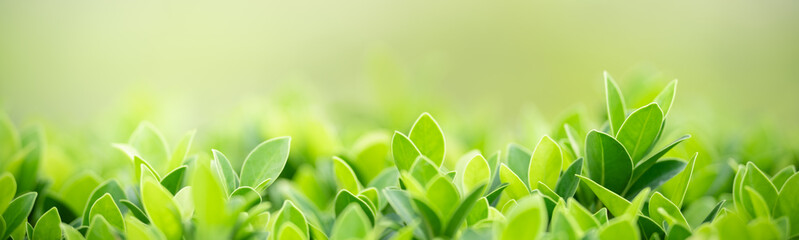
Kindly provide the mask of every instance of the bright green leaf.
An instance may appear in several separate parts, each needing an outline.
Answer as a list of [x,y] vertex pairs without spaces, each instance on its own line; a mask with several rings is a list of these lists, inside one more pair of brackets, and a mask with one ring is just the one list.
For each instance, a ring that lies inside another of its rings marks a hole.
[[630,205],[631,203],[625,199],[606,188],[602,186],[590,179],[583,176],[578,175],[579,178],[587,185],[614,216],[621,216]]
[[345,189],[351,192],[359,192],[362,187],[355,174],[352,168],[343,159],[333,156],[333,164],[336,182],[340,189]]
[[464,192],[468,192],[480,185],[488,183],[490,180],[490,168],[486,160],[482,155],[479,154],[467,162],[462,178],[462,188]]
[[344,240],[353,239],[366,239],[371,228],[371,225],[365,213],[357,206],[351,205],[344,210],[341,215],[337,217],[331,234],[330,239],[340,239]]
[[110,224],[120,230],[124,231],[125,227],[121,212],[117,205],[116,205],[112,196],[108,193],[106,193],[95,202],[90,209],[89,218],[93,219],[95,215],[102,215],[105,220]]
[[516,144],[509,144],[507,148],[507,167],[511,170],[523,181],[525,186],[529,185],[528,180],[528,175],[532,153],[532,152],[521,146]]
[[668,84],[659,94],[653,101],[663,108],[663,116],[666,117],[674,100],[676,93],[676,89],[678,81],[675,79]]
[[36,223],[33,233],[34,239],[41,240],[61,240],[62,236],[62,233],[60,225],[61,223],[61,219],[57,208],[53,207],[42,215]]
[[687,221],[680,211],[680,208],[668,199],[658,192],[655,192],[651,197],[649,203],[649,214],[652,219],[658,224],[662,224],[664,220],[669,219],[658,211],[658,209],[663,209],[669,216],[674,218],[678,222],[669,222],[669,225],[681,224],[686,227],[689,227]]
[[648,152],[659,134],[662,125],[663,117],[663,113],[660,108],[656,103],[652,103],[637,110],[630,114],[630,115],[621,127],[616,138],[624,147],[628,152],[634,164],[637,164]]
[[416,161],[417,157],[421,155],[420,151],[414,143],[407,137],[403,134],[399,132],[395,132],[392,138],[391,143],[391,149],[395,164],[397,168],[401,171],[409,171],[412,165]]
[[240,180],[240,186],[248,186],[257,188],[259,184],[268,179],[277,179],[285,166],[289,153],[291,137],[276,137],[263,142],[253,149],[246,158],[242,166]]
[[167,170],[170,152],[167,143],[161,133],[150,122],[141,122],[139,125],[130,136],[128,143],[136,152],[138,156],[148,163],[155,169],[157,173],[165,173]]
[[625,120],[626,115],[625,110],[626,109],[623,96],[618,86],[611,76],[606,72],[604,72],[605,86],[605,90],[607,109],[607,113],[609,120],[611,132],[611,135],[615,135],[619,130]]
[[505,240],[528,239],[536,239],[542,236],[547,228],[547,211],[540,196],[536,195],[529,195],[531,196],[521,200],[516,207],[508,213],[505,226],[501,230],[500,237],[499,239]]
[[168,240],[181,239],[183,230],[182,228],[181,215],[180,211],[169,192],[157,183],[150,180],[148,180],[142,183],[141,192],[142,201],[145,211],[150,218],[152,224],[158,228],[166,237]]
[[439,125],[432,117],[429,113],[423,113],[416,121],[413,126],[408,137],[416,146],[421,154],[427,157],[437,165],[435,166],[440,166],[444,160],[446,143],[444,135]]

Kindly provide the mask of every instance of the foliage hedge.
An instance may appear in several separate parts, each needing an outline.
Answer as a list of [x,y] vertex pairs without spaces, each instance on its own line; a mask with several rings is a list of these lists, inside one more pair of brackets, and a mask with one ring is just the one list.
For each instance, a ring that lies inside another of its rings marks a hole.
[[[487,151],[464,151],[464,147],[477,146],[487,135],[454,135],[466,140],[452,139],[430,113],[422,113],[415,122],[391,135],[380,132],[362,133],[351,146],[341,150],[330,147],[337,137],[313,119],[284,119],[282,127],[308,128],[302,136],[271,138],[258,144],[246,144],[267,134],[249,134],[248,130],[228,133],[225,127],[198,147],[194,140],[197,131],[189,131],[172,147],[156,127],[146,121],[138,125],[125,143],[96,142],[78,137],[57,141],[45,137],[44,127],[17,128],[6,115],[0,122],[0,214],[0,239],[344,239],[799,239],[799,177],[790,156],[758,157],[760,165],[740,160],[763,148],[753,147],[740,151],[714,149],[666,126],[678,86],[676,79],[641,105],[632,106],[613,79],[605,73],[604,119],[593,126],[581,112],[567,115],[533,145],[508,144],[506,149]],[[229,158],[213,146],[248,148],[249,153]],[[86,151],[107,154],[92,159],[70,160],[87,156]],[[106,159],[124,158],[123,165]]]

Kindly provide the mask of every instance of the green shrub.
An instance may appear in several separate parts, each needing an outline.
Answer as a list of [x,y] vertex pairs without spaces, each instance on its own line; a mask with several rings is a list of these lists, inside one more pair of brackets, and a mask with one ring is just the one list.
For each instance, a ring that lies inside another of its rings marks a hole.
[[[0,155],[3,172],[0,178],[0,239],[229,239],[633,239],[786,239],[799,237],[799,177],[792,163],[781,169],[760,169],[756,164],[717,160],[719,153],[691,140],[691,135],[665,131],[678,82],[670,83],[646,105],[629,107],[615,81],[605,74],[606,120],[592,131],[580,113],[569,115],[529,150],[523,145],[510,143],[505,150],[487,154],[472,150],[459,157],[453,156],[441,126],[429,113],[422,113],[407,132],[396,130],[392,136],[381,133],[365,133],[348,151],[329,150],[329,132],[308,135],[297,145],[291,137],[275,137],[255,145],[240,161],[214,149],[195,149],[195,131],[189,131],[172,149],[157,128],[146,122],[140,124],[125,143],[112,144],[128,159],[121,170],[97,173],[92,171],[70,171],[66,177],[44,157],[47,143],[43,128],[25,128],[19,131],[6,116],[0,123]],[[77,141],[78,148],[89,149],[109,144]],[[83,164],[103,164],[104,159],[88,159]],[[313,157],[335,151],[339,156]],[[241,136],[233,133],[219,142]]]

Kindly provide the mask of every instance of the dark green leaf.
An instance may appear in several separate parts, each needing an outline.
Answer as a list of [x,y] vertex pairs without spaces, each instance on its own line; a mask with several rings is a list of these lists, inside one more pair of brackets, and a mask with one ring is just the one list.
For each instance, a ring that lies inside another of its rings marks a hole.
[[166,174],[166,176],[160,181],[161,185],[165,187],[171,194],[175,194],[181,189],[185,172],[187,168],[185,165],[177,168]]
[[561,198],[567,199],[573,197],[577,189],[579,183],[579,179],[576,175],[582,173],[583,162],[583,158],[579,158],[571,164],[558,180],[554,190]]
[[486,186],[485,184],[477,187],[464,197],[458,206],[445,226],[443,236],[449,237],[453,237],[460,226],[460,225],[464,223],[466,217],[479,198],[481,197],[481,194]]
[[513,143],[508,145],[507,162],[507,167],[511,170],[523,181],[525,186],[529,185],[528,180],[528,174],[532,152],[519,145]]
[[632,173],[633,163],[624,147],[612,137],[604,133],[596,131],[592,131],[587,135],[586,142],[586,161],[590,178],[594,181],[615,193],[619,194],[623,192],[629,181]]
[[625,195],[627,199],[631,199],[642,190],[647,187],[652,189],[656,189],[661,185],[685,169],[687,163],[681,160],[673,159],[666,159],[656,163],[637,179],[633,179],[632,184]]

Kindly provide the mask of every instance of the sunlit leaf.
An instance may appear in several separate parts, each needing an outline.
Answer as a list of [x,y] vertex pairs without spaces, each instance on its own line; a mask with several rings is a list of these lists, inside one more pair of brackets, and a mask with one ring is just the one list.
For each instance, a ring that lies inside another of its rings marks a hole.
[[648,152],[659,134],[662,125],[663,117],[663,113],[660,108],[656,103],[652,103],[637,110],[631,113],[619,130],[616,138],[624,147],[628,152],[634,164],[637,164]]
[[253,187],[257,189],[258,185],[268,179],[277,179],[285,166],[289,153],[291,137],[276,137],[263,142],[253,149],[246,158],[242,166],[240,178],[240,185]]
[[336,218],[330,238],[333,239],[366,239],[371,228],[371,225],[365,213],[358,206],[352,205],[343,210],[340,216]]
[[351,192],[359,192],[362,187],[355,174],[352,168],[342,159],[338,157],[333,157],[333,164],[336,181],[340,189],[345,189]]
[[124,232],[125,227],[121,212],[110,193],[106,193],[95,202],[90,209],[89,218],[92,219],[97,215],[101,215],[108,223],[120,230]]
[[422,155],[426,156],[438,166],[440,166],[444,159],[446,141],[443,132],[438,124],[429,113],[423,113],[416,121],[412,127],[409,136],[410,140],[414,143]]
[[630,205],[631,203],[625,199],[606,188],[605,188],[592,180],[583,176],[577,176],[586,184],[614,216],[621,216]]
[[676,89],[678,81],[675,79],[668,84],[658,95],[654,100],[663,110],[663,116],[666,117],[674,100],[676,93]]
[[60,225],[61,223],[61,219],[57,208],[53,207],[42,215],[36,223],[33,233],[34,231],[33,237],[38,240],[60,240],[62,237],[62,233]]
[[521,200],[515,208],[509,212],[506,218],[507,220],[500,233],[500,239],[505,240],[528,239],[535,239],[543,235],[547,227],[547,212],[542,198],[536,195],[529,195],[531,196]]
[[145,211],[150,218],[152,224],[158,228],[166,237],[169,240],[182,238],[183,227],[181,221],[181,214],[179,209],[173,199],[170,193],[159,184],[149,180],[142,182],[141,190],[142,200]]
[[557,143],[549,137],[545,136],[539,142],[533,152],[530,162],[528,177],[528,181],[531,189],[537,189],[536,185],[539,181],[542,182],[548,186],[555,186],[557,183],[563,163],[563,159],[561,150]]
[[663,209],[669,216],[674,218],[678,222],[669,222],[669,225],[681,224],[686,227],[689,227],[687,221],[680,211],[680,209],[675,204],[658,192],[655,192],[651,197],[649,203],[649,212],[650,216],[655,222],[660,224],[669,218],[662,215],[658,209]]
[[464,192],[468,192],[480,185],[488,183],[490,180],[490,168],[487,161],[483,156],[479,154],[467,162],[462,178],[462,188]]
[[615,136],[621,127],[625,120],[626,115],[625,110],[626,109],[624,99],[620,90],[618,86],[611,76],[606,72],[604,71],[606,104],[607,108],[607,113],[609,120],[610,125],[611,135]]
[[421,155],[420,151],[414,143],[407,137],[403,134],[399,132],[395,132],[392,138],[391,143],[391,149],[395,164],[397,168],[401,171],[409,171],[417,158],[417,157]]

